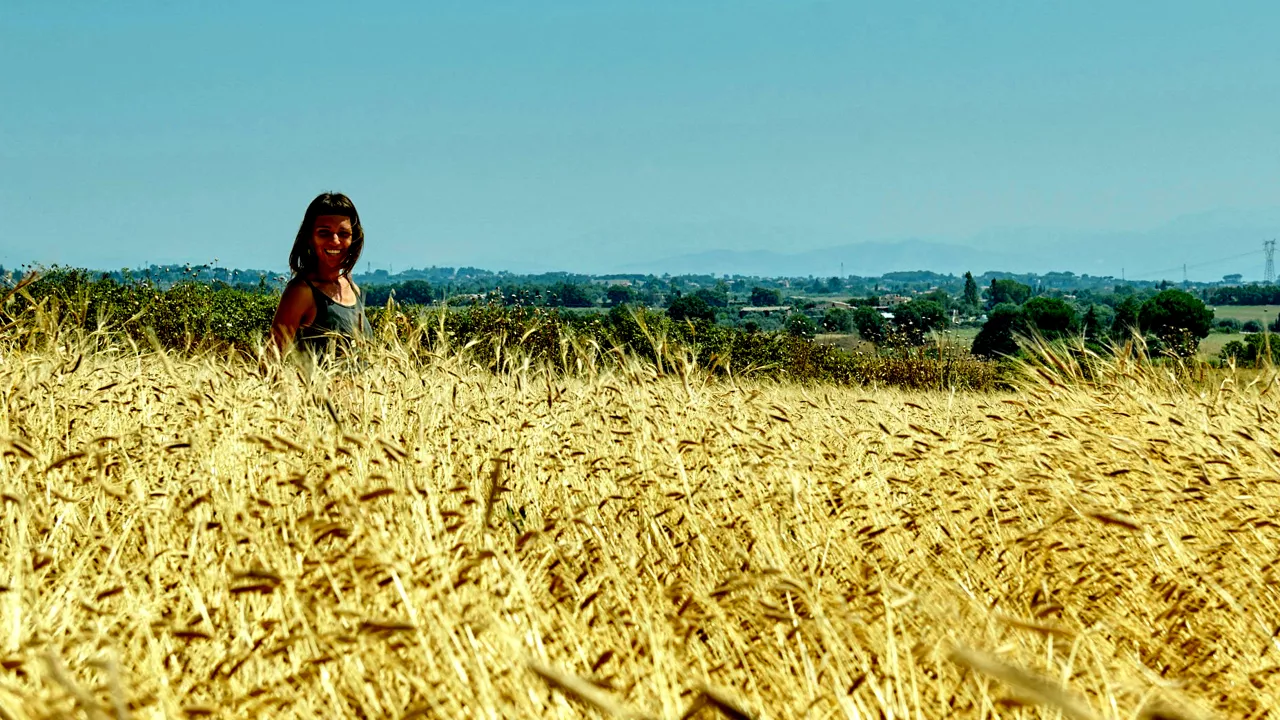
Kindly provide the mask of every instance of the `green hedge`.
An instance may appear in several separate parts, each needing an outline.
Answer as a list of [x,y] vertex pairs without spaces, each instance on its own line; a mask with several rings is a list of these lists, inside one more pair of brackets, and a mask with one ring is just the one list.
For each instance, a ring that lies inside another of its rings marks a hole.
[[[843,384],[871,384],[921,388],[991,389],[1001,384],[1008,371],[1001,363],[979,360],[960,349],[904,348],[873,354],[852,354],[787,333],[753,333],[708,322],[674,321],[665,314],[621,305],[606,313],[583,313],[527,306],[505,306],[496,302],[456,308],[369,307],[370,319],[378,330],[429,351],[445,345],[467,349],[480,363],[497,364],[501,355],[515,353],[571,371],[585,348],[594,347],[602,358],[617,349],[665,367],[691,358],[698,366],[720,372]],[[162,289],[146,281],[121,282],[81,270],[54,268],[10,298],[4,315],[30,317],[39,312],[58,313],[57,322],[91,331],[105,329],[145,345],[150,331],[164,348],[188,351],[234,348],[255,356],[268,332],[278,298],[276,294],[187,281]]]

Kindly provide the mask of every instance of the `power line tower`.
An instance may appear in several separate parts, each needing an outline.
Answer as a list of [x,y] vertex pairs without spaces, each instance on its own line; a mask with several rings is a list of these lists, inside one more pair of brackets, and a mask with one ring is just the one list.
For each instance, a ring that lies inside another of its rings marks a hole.
[[1265,265],[1264,278],[1265,283],[1271,286],[1275,281],[1275,274],[1274,259],[1276,248],[1276,240],[1272,239],[1264,242]]

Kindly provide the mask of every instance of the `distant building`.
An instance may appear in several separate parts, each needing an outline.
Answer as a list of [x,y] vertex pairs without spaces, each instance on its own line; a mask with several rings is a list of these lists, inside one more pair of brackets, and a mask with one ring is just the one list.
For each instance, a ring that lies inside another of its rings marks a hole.
[[766,317],[770,316],[773,312],[786,312],[792,310],[791,306],[746,306],[739,309],[739,317],[745,317],[752,314],[760,314]]

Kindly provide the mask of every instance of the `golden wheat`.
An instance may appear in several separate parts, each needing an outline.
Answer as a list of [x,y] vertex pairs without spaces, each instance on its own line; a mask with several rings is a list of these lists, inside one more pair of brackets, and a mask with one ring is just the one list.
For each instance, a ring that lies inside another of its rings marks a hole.
[[1048,366],[1039,379],[1006,396],[903,392],[721,380],[624,362],[562,377],[508,357],[502,373],[474,367],[464,353],[422,359],[389,349],[360,374],[330,377],[221,359],[85,349],[64,338],[62,347],[4,350],[0,358],[0,717],[581,717],[923,718],[970,717],[1261,717],[1280,705],[1280,523],[1280,442],[1274,377],[1199,389],[1122,357],[1089,383]]

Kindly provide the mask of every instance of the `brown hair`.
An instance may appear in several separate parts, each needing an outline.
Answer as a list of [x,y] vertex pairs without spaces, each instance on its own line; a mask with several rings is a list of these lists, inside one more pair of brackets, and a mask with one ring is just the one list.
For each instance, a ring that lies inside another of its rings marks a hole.
[[289,256],[289,265],[294,275],[306,275],[314,271],[317,264],[312,238],[316,218],[325,215],[335,215],[349,218],[352,226],[352,241],[342,266],[342,273],[349,275],[356,266],[364,244],[364,232],[354,204],[346,195],[340,193],[326,192],[317,196],[308,206]]

